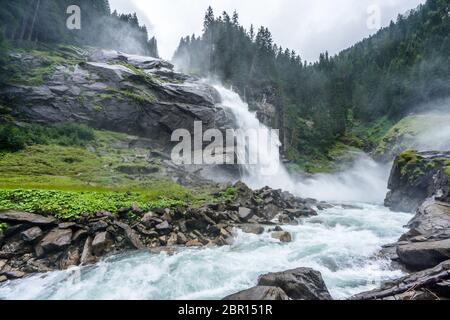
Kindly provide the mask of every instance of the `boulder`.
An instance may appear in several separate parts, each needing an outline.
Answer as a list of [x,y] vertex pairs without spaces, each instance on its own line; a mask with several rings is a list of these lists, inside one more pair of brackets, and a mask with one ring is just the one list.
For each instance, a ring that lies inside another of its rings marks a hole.
[[95,261],[95,257],[93,255],[93,251],[92,244],[93,240],[91,236],[88,236],[84,244],[82,254],[80,260],[80,264],[82,265],[86,265],[91,263]]
[[414,242],[404,245],[399,245],[397,248],[397,254],[400,260],[408,269],[415,270],[421,270],[431,268],[442,262],[450,259],[450,238],[445,240],[437,241]]
[[177,235],[177,244],[182,245],[186,244],[188,242],[187,238],[182,232],[178,232]]
[[55,228],[48,233],[40,242],[40,246],[45,252],[49,252],[61,250],[65,248],[71,244],[72,236],[72,229],[63,229]]
[[17,270],[13,270],[9,271],[3,272],[3,275],[7,277],[7,279],[12,280],[23,278],[26,274],[24,272]]
[[26,224],[45,226],[52,225],[56,223],[56,218],[46,217],[40,215],[28,213],[16,211],[9,210],[7,211],[0,211],[0,222],[17,223],[28,223]]
[[285,292],[281,289],[277,287],[269,286],[257,286],[250,289],[239,292],[226,297],[222,300],[235,301],[272,301],[285,300],[289,300],[289,298]]
[[77,266],[79,264],[80,260],[80,253],[79,248],[76,247],[69,249],[61,260],[59,264],[59,268],[63,270],[73,266]]
[[42,229],[41,228],[36,226],[37,227],[33,227],[21,233],[21,238],[26,242],[33,242],[39,238],[43,235]]
[[253,234],[260,235],[264,233],[265,229],[263,226],[256,224],[248,224],[246,225],[241,225],[240,227],[244,233],[248,233]]
[[203,243],[199,241],[201,240],[195,239],[191,240],[190,240],[186,243],[186,247],[199,247],[203,246]]
[[112,244],[112,241],[110,240],[109,233],[107,232],[102,232],[97,234],[96,234],[92,242],[92,251],[94,255],[99,256],[103,255],[104,253],[108,251],[108,250]]
[[138,235],[131,227],[126,224],[117,221],[114,223],[125,231],[125,235],[129,241],[135,249],[141,250],[145,248],[145,246],[140,239]]
[[11,241],[7,241],[7,243],[2,246],[0,253],[0,259],[7,259],[11,258],[15,256],[20,256],[28,252],[28,247],[25,243],[24,241],[15,241],[13,238]]
[[259,286],[272,286],[281,288],[292,300],[331,300],[332,298],[319,272],[309,268],[299,268],[296,269],[278,273],[270,273],[260,277],[258,283]]
[[104,231],[107,229],[108,225],[108,223],[102,220],[101,220],[94,222],[89,225],[89,232],[92,236],[93,235],[99,232]]
[[290,242],[292,242],[292,237],[290,233],[285,231],[275,231],[277,232],[273,232],[271,235],[272,238],[280,240],[280,241],[285,243]]
[[172,229],[170,225],[167,221],[163,221],[163,222],[159,224],[155,227],[158,232],[167,233]]
[[250,219],[253,215],[253,211],[250,209],[246,207],[240,207],[238,213],[239,217],[244,220],[246,220]]

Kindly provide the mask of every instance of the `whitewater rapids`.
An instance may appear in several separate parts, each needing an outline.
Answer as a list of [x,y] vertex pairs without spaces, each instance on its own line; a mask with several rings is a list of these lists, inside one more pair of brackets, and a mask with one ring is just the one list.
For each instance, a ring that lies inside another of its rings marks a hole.
[[382,281],[401,277],[403,272],[390,269],[390,260],[377,258],[376,254],[383,244],[395,242],[404,231],[402,226],[411,218],[411,214],[393,213],[381,206],[362,204],[357,204],[362,208],[350,210],[337,207],[321,212],[319,216],[307,219],[297,226],[284,226],[293,236],[293,243],[283,244],[271,238],[269,232],[259,236],[236,231],[234,244],[227,247],[190,249],[182,248],[174,255],[133,252],[124,255],[108,258],[96,265],[38,275],[0,285],[0,299],[181,299],[221,299],[228,295],[256,285],[258,276],[268,272],[276,272],[299,267],[311,267],[321,272],[328,288],[335,299],[344,299],[354,294],[376,288]]

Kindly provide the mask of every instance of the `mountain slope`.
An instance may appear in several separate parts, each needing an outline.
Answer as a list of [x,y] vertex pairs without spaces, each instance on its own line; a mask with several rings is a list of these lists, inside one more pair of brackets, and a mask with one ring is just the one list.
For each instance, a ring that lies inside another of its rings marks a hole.
[[262,26],[256,34],[253,27],[248,31],[239,24],[237,12],[231,17],[226,13],[216,18],[210,8],[205,16],[203,36],[183,38],[173,60],[185,70],[205,75],[214,74],[227,83],[232,84],[268,124],[281,129],[286,155],[300,164],[303,158],[314,159],[322,158],[337,140],[370,150],[376,146],[378,139],[363,133],[375,130],[374,125],[384,130],[375,134],[381,138],[390,125],[421,104],[450,95],[450,31],[449,0],[429,0],[405,16],[399,16],[397,22],[334,57],[330,57],[327,53],[321,55],[319,61],[313,64],[307,64],[293,51],[275,45],[269,30]]

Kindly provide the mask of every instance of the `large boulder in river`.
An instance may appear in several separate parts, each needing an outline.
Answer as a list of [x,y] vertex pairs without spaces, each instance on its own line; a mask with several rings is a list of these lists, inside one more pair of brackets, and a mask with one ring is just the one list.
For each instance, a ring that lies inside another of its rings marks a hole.
[[258,286],[251,288],[226,297],[222,300],[237,301],[270,301],[285,300],[289,300],[289,298],[286,294],[281,288],[270,286]]
[[292,300],[331,300],[332,298],[324,282],[320,272],[314,270],[309,268],[300,268],[283,272],[266,274],[260,277],[258,283],[259,286],[272,286],[281,288]]
[[386,206],[395,211],[414,212],[424,200],[431,196],[435,196],[443,200],[450,200],[449,179],[450,165],[450,152],[427,152],[405,151],[396,158],[391,173],[388,186],[390,190],[385,201]]
[[450,259],[450,239],[445,239],[447,240],[436,241],[414,242],[403,245],[399,245],[397,248],[397,252],[399,259],[408,269],[415,270],[421,270],[433,267],[442,262]]

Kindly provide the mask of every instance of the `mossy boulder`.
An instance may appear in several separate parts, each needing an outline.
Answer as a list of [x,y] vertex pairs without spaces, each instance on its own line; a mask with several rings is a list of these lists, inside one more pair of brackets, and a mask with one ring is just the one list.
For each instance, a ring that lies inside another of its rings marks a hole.
[[399,154],[394,163],[391,173],[388,187],[390,190],[385,201],[385,205],[396,211],[405,211],[410,212],[415,211],[420,204],[427,198],[431,196],[436,196],[445,200],[449,197],[449,183],[450,177],[449,173],[450,159],[450,152],[418,152],[414,150],[408,150]]

